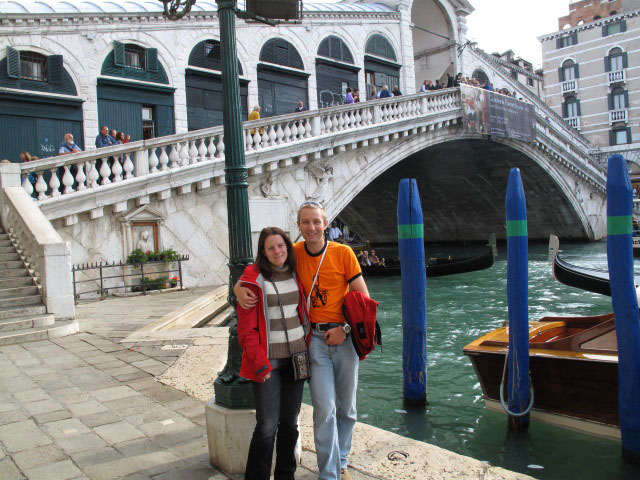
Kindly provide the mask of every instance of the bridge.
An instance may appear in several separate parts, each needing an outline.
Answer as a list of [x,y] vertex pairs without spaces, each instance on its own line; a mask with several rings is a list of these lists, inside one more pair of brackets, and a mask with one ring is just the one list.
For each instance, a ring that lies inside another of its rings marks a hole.
[[[603,219],[605,200],[605,172],[588,154],[589,144],[534,97],[531,101],[536,107],[536,139],[529,143],[463,131],[461,93],[459,87],[298,113],[248,122],[243,125],[253,235],[266,225],[279,225],[296,236],[295,215],[297,205],[308,199],[323,202],[330,219],[338,215],[364,238],[379,242],[395,241],[395,200],[398,178],[414,177],[419,180],[425,214],[425,237],[431,241],[482,241],[492,232],[504,239],[504,195],[509,167],[521,167],[528,205],[530,238],[546,238],[550,232],[566,238],[595,240],[606,234]],[[228,242],[224,163],[225,145],[222,126],[21,164],[3,164],[0,168],[0,182],[3,188],[3,223],[26,252],[27,261],[38,272],[54,272],[54,264],[45,265],[46,248],[33,239],[42,234],[61,249],[66,241],[71,246],[56,265],[124,259],[134,246],[132,223],[157,225],[156,243],[191,256],[184,282],[187,286],[223,284],[227,279]],[[32,172],[38,178],[33,186],[27,178]],[[50,289],[56,288],[56,280],[49,280]]]

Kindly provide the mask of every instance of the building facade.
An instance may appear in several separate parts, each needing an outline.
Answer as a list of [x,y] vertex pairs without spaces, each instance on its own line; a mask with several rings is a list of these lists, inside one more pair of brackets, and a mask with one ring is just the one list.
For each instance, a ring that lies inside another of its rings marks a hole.
[[[588,2],[579,2],[571,5],[571,15],[559,20],[574,26],[539,37],[542,46],[544,85],[544,97],[547,104],[565,119],[567,123],[581,132],[594,145],[594,153],[604,158],[615,152],[623,153],[629,161],[640,163],[640,49],[640,6],[635,2],[595,0]],[[604,12],[613,14],[605,16]],[[599,6],[596,13],[595,6]]]
[[[0,0],[0,128],[11,134],[0,136],[0,157],[16,162],[23,149],[39,157],[55,156],[66,132],[73,133],[77,144],[84,149],[92,148],[101,125],[131,134],[131,141],[220,125],[222,121],[220,51],[217,6],[213,0],[198,0],[191,13],[178,22],[167,21],[162,15],[162,3],[153,1],[92,3],[79,0],[58,1],[54,0],[34,1]],[[260,105],[262,117],[294,112],[299,100],[308,110],[343,103],[347,87],[361,89],[363,99],[368,86],[397,83],[406,94],[414,91],[413,56],[410,30],[411,0],[389,5],[361,3],[305,4],[302,22],[274,27],[254,22],[237,21],[238,53],[243,117],[255,106]]]

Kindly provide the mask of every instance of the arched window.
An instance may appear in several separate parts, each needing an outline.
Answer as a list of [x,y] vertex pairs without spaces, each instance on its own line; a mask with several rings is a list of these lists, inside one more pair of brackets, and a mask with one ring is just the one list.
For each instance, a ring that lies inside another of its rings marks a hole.
[[561,81],[568,81],[575,80],[576,76],[576,65],[574,61],[570,59],[563,61],[562,68],[563,73]]
[[564,118],[574,118],[580,116],[580,111],[579,100],[575,96],[567,97],[564,103],[564,110],[563,114]]
[[44,82],[48,82],[48,68],[47,70],[48,62],[47,57],[39,53],[27,51],[20,51],[20,77],[23,79]]
[[479,83],[483,85],[489,82],[489,79],[486,73],[481,69],[477,69],[472,73],[472,78],[479,82]]
[[[209,39],[196,44],[192,50],[189,57],[189,65],[205,68],[218,71],[222,70],[221,61],[221,54],[220,41]],[[240,63],[238,60],[238,74],[243,76],[243,71]]]
[[335,36],[329,36],[320,43],[318,50],[318,55],[342,61],[353,64],[354,63],[354,59],[346,44],[339,38]]
[[297,69],[304,70],[304,66],[300,55],[292,44],[283,39],[276,38],[268,40],[260,51],[259,61],[272,63]]
[[628,95],[623,88],[617,87],[611,92],[610,96],[609,109],[612,110],[622,110],[628,108]]
[[609,53],[609,69],[614,72],[619,71],[623,69],[623,51],[617,47],[612,49]]
[[365,49],[365,53],[389,59],[395,62],[397,58],[393,48],[390,42],[383,36],[379,34],[374,34],[376,35],[371,36],[367,42]]

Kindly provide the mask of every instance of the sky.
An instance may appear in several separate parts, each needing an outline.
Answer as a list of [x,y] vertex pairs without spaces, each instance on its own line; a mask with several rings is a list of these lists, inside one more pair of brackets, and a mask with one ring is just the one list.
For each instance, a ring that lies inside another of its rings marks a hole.
[[[558,31],[557,19],[562,16],[568,15],[570,0],[469,0],[475,10],[467,19],[468,32],[467,39],[478,42],[478,46],[489,53],[498,51],[501,53],[509,49],[513,50],[517,56],[521,57],[530,62],[537,68],[542,66],[541,47],[537,37],[544,34]],[[341,0],[306,0],[312,3],[334,3]],[[413,0],[416,2],[424,0]]]

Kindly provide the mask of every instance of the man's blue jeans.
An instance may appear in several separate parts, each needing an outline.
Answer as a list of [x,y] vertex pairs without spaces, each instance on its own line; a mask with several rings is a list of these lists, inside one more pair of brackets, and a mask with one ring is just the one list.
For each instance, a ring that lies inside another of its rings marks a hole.
[[351,448],[353,431],[356,421],[356,394],[358,375],[358,358],[349,335],[340,346],[327,346],[323,333],[313,331],[309,351],[311,366],[310,390],[313,406],[314,436],[320,480],[340,480],[340,469],[347,467],[347,456]]

